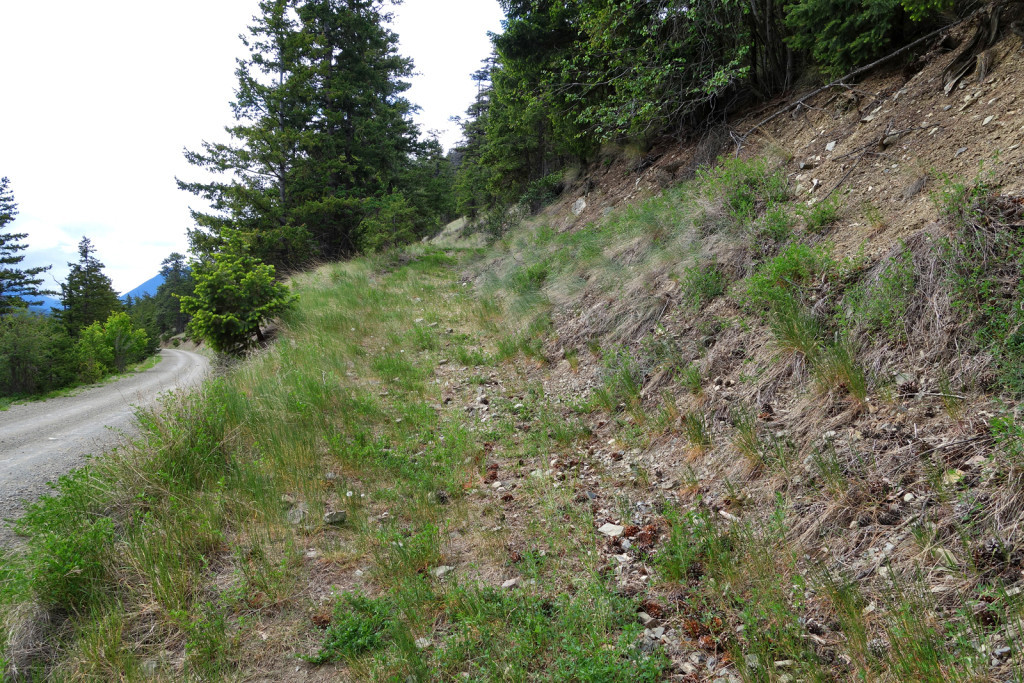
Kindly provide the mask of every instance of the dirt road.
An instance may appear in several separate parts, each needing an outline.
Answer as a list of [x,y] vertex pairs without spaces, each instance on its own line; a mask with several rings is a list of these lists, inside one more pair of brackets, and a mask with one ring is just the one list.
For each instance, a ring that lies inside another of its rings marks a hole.
[[[19,516],[25,499],[34,499],[49,490],[46,483],[83,464],[85,454],[97,454],[114,445],[133,430],[135,408],[152,404],[161,392],[188,387],[199,383],[209,370],[209,360],[202,355],[182,350],[166,349],[161,352],[162,360],[152,368],[118,381],[85,390],[71,396],[11,406],[9,410],[0,413],[0,519]],[[6,529],[0,527],[0,544],[9,537]]]

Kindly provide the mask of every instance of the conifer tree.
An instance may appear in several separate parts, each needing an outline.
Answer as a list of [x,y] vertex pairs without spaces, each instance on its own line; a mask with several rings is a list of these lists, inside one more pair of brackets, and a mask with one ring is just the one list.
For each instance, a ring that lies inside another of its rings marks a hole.
[[43,303],[33,298],[55,293],[42,287],[43,279],[39,276],[50,270],[51,266],[41,266],[23,269],[18,267],[25,257],[20,253],[28,247],[22,241],[28,237],[27,233],[5,233],[6,226],[13,221],[18,212],[13,193],[9,188],[9,178],[3,177],[0,181],[0,318],[17,310],[25,309],[32,305],[38,305]]
[[70,270],[66,282],[61,285],[61,295],[62,309],[55,309],[55,312],[71,334],[76,335],[83,329],[94,322],[107,320],[111,313],[121,310],[122,306],[109,278],[103,272],[104,265],[95,257],[95,248],[87,237],[83,237],[79,244],[79,262],[68,262]]
[[315,257],[331,258],[359,251],[359,225],[389,195],[406,192],[401,182],[419,150],[409,102],[403,96],[413,64],[396,53],[397,37],[384,26],[390,17],[382,11],[382,0],[263,0],[249,36],[243,39],[251,54],[239,62],[234,114],[237,124],[227,129],[232,143],[204,143],[202,152],[185,152],[189,163],[229,178],[206,183],[179,181],[179,186],[210,202],[213,213],[193,212],[198,228],[191,233],[192,250],[203,257],[216,253],[234,235],[241,236],[255,257],[280,267],[294,268]]

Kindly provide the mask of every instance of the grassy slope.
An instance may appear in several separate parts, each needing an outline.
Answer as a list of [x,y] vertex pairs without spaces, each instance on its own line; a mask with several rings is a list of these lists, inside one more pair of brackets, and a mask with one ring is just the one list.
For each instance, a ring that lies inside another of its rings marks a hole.
[[[994,432],[1000,440],[988,476],[921,458],[890,461],[907,447],[877,424],[877,415],[942,403],[943,396],[902,398],[900,387],[861,364],[868,345],[915,327],[908,313],[870,327],[837,322],[828,312],[888,298],[911,301],[913,288],[863,289],[871,264],[833,258],[817,237],[829,227],[796,217],[773,159],[732,163],[583,232],[556,234],[541,220],[524,226],[489,249],[465,252],[425,249],[324,267],[295,281],[302,300],[276,344],[158,416],[145,416],[146,437],[63,482],[61,496],[40,503],[20,527],[31,535],[27,555],[7,557],[0,592],[8,670],[69,680],[123,677],[364,680],[658,680],[675,675],[699,677],[932,680],[1015,675],[1016,642],[1002,627],[1019,619],[1012,537],[984,545],[1015,500],[1020,429],[1010,420]],[[951,516],[956,504],[981,506],[968,522]],[[624,537],[609,539],[596,530],[608,522],[624,526]],[[950,403],[946,418],[955,430],[964,406]],[[346,511],[343,525],[324,524],[324,513]],[[856,564],[869,543],[870,569]]]
[[[933,179],[923,227],[903,230],[888,251],[875,239],[861,249],[851,219],[882,233],[892,208],[844,200],[806,206],[786,173],[787,153],[722,164],[649,200],[572,231],[558,231],[558,213],[531,220],[486,249],[425,248],[325,267],[295,280],[302,300],[275,344],[146,423],[145,437],[61,483],[61,495],[39,505],[22,524],[29,550],[0,564],[0,652],[7,672],[55,680],[178,679],[298,680],[730,680],[1021,680],[1023,432],[1014,406],[1023,384],[1022,351],[1020,198],[996,199],[985,178]],[[625,528],[616,539],[597,532],[608,522]],[[347,512],[342,524],[325,524],[324,513]]]

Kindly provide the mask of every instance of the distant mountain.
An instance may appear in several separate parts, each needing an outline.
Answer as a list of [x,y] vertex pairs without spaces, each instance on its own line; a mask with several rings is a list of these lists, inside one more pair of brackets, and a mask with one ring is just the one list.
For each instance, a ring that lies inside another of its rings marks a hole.
[[162,274],[158,274],[135,288],[121,295],[122,300],[130,296],[134,299],[141,297],[147,294],[154,297],[159,286],[164,282],[165,278]]
[[42,305],[36,306],[30,306],[29,310],[40,313],[50,314],[52,308],[62,309],[62,305],[60,299],[50,296],[39,296],[35,300],[43,302]]

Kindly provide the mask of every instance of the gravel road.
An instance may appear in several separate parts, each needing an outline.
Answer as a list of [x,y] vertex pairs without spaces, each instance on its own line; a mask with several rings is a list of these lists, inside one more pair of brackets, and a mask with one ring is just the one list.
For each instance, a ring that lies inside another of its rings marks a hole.
[[[98,454],[117,444],[135,428],[135,408],[153,404],[161,392],[188,387],[199,383],[210,368],[206,356],[184,350],[166,349],[161,351],[162,360],[150,369],[111,383],[81,391],[71,396],[15,405],[0,414],[0,519],[16,517],[22,513],[24,499],[33,499],[50,490],[45,484],[82,465],[87,454]],[[5,527],[0,526],[0,545],[12,536]]]

